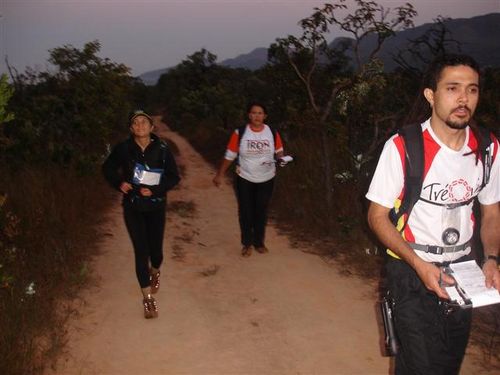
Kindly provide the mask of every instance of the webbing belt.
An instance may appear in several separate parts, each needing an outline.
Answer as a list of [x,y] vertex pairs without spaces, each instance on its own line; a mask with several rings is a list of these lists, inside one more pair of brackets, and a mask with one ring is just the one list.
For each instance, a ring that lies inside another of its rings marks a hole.
[[440,255],[444,253],[450,253],[462,251],[471,246],[471,239],[465,243],[460,245],[452,246],[445,246],[423,245],[409,242],[408,244],[415,250],[425,251],[423,252],[430,253]]

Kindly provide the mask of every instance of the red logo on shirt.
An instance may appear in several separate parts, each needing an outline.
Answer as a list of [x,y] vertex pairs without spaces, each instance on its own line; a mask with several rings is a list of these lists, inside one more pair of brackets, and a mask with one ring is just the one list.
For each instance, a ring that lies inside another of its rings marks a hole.
[[466,201],[472,197],[473,192],[473,188],[469,186],[469,184],[463,179],[453,181],[448,188],[449,197],[452,202],[461,202]]
[[458,179],[444,186],[439,183],[432,183],[423,187],[422,192],[422,199],[440,204],[455,203],[465,202],[474,196],[474,190],[465,179]]

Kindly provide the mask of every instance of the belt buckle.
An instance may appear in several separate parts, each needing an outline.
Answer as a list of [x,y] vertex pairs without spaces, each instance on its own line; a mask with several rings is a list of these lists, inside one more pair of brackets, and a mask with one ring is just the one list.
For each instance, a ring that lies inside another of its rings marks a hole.
[[438,255],[442,255],[444,252],[444,247],[440,246],[429,246],[428,249],[428,251],[434,254]]

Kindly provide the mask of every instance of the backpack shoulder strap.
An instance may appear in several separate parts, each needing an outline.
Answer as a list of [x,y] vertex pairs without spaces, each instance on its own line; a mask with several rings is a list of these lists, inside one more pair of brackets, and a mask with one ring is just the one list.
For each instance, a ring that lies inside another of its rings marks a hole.
[[478,126],[478,133],[479,139],[477,140],[480,154],[483,167],[483,178],[481,186],[481,190],[489,182],[491,169],[492,165],[492,150],[490,150],[492,141],[491,132],[486,128]]
[[[420,124],[411,124],[401,128],[398,133],[403,138],[404,144],[405,160],[404,183],[404,192],[403,199],[400,206],[397,210],[393,208],[390,214],[391,220],[395,226],[401,217],[406,214],[408,218],[416,202],[419,200],[422,188],[424,168],[424,149],[422,131]],[[408,220],[406,220],[400,230],[402,232]]]
[[247,127],[248,126],[244,125],[237,128],[238,132],[238,153],[240,148],[242,139]]
[[236,160],[236,164],[239,165],[239,159],[240,159],[239,155],[239,151],[241,147],[241,144],[243,136],[246,130],[247,125],[243,125],[237,128],[238,132],[238,156]]

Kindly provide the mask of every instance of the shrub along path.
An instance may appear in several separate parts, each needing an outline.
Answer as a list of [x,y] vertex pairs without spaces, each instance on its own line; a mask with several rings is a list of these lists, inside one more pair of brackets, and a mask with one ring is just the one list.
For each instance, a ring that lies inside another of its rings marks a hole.
[[[95,284],[83,293],[75,317],[70,319],[68,330],[68,348],[51,372],[59,374],[388,374],[390,367],[389,359],[381,356],[379,331],[375,311],[376,285],[354,277],[344,277],[337,271],[343,265],[326,263],[319,257],[293,248],[287,238],[270,226],[267,235],[268,254],[253,253],[249,258],[241,258],[236,204],[232,188],[229,183],[218,189],[212,185],[213,169],[180,137],[159,123],[159,135],[171,139],[179,148],[178,162],[184,169],[184,177],[179,187],[169,194],[170,209],[165,233],[165,260],[158,294],[159,318],[150,320],[143,318],[140,292],[135,277],[131,245],[124,226],[119,205],[111,211],[101,255],[93,263]],[[468,354],[463,373],[484,373],[472,365],[476,355]]]

